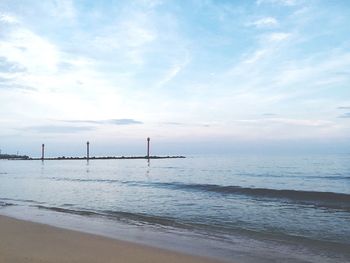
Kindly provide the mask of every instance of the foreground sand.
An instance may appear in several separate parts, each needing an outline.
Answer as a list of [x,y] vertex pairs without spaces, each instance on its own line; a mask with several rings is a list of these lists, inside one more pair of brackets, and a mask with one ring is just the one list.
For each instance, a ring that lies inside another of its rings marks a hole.
[[167,263],[180,262],[197,263],[201,262],[206,263],[213,263],[218,261],[197,257],[182,254],[165,250],[138,245],[128,242],[120,241],[103,237],[49,226],[15,219],[3,216],[0,216],[0,262],[9,262],[13,263],[22,262],[34,263],[45,262],[50,263],[57,262],[72,262],[76,263],[91,262],[101,263],[108,262],[134,263],[138,262]]

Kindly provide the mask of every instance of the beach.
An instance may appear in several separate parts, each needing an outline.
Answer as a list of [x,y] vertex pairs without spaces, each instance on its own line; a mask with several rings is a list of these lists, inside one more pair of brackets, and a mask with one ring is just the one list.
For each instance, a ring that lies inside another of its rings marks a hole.
[[68,0],[0,0],[0,263],[27,262],[119,262],[123,263],[144,262],[311,263],[350,263],[350,1],[294,0],[191,0],[187,1],[139,0],[96,1]]
[[4,216],[0,216],[0,262],[26,262],[30,263],[45,262],[49,263],[62,262],[126,262],[130,263],[143,262],[167,262],[172,263],[181,262],[196,263],[202,262],[212,263],[220,261],[187,255],[156,248],[126,242],[95,235],[53,227],[51,226],[15,219]]

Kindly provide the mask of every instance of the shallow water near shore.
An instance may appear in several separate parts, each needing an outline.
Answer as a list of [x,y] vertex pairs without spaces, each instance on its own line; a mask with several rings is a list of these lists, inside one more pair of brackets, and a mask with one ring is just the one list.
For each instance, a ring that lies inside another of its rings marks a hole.
[[350,155],[344,155],[272,156],[239,155],[231,156],[190,156],[185,159],[144,160],[92,160],[88,162],[81,160],[51,161],[0,161],[0,214],[10,215],[20,218],[161,247],[173,249],[189,253],[200,254],[238,262],[289,262],[350,262],[350,230]]

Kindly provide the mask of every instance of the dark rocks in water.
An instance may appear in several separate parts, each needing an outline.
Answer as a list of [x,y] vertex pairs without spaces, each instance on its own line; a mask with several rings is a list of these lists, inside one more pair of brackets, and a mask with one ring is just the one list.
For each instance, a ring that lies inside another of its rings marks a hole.
[[[89,157],[89,160],[95,160],[122,159],[166,159],[183,158],[187,158],[184,156],[148,156],[150,157],[144,156],[102,156],[100,157],[96,156],[92,156],[94,157]],[[43,160],[87,160],[87,158],[85,157],[67,157],[64,156],[60,157],[52,157],[46,158]],[[41,158],[30,158],[27,160],[41,160]]]
[[21,155],[9,154],[0,154],[0,159],[16,160],[26,160],[30,159],[29,156],[25,155]]
[[[115,159],[164,159],[183,158],[187,158],[184,156],[134,156],[93,156],[88,158],[92,160],[96,160]],[[0,159],[11,160],[42,160],[42,158],[32,158],[26,155],[22,155],[0,154]],[[52,157],[44,158],[44,160],[86,160],[87,158],[85,157],[71,157],[62,156],[58,157]]]

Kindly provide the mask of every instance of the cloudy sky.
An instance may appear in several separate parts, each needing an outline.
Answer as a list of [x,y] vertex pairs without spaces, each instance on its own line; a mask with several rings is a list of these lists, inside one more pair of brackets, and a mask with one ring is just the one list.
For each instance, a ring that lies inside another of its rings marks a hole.
[[3,152],[18,152],[39,156],[41,143],[45,143],[50,155],[78,155],[84,153],[84,143],[90,139],[93,154],[144,154],[145,138],[150,135],[154,152],[158,154],[227,152],[310,151],[349,152],[350,142],[350,2],[346,0],[329,1],[317,0],[190,0],[186,1],[164,0],[106,1],[60,0],[0,0],[0,147]]

